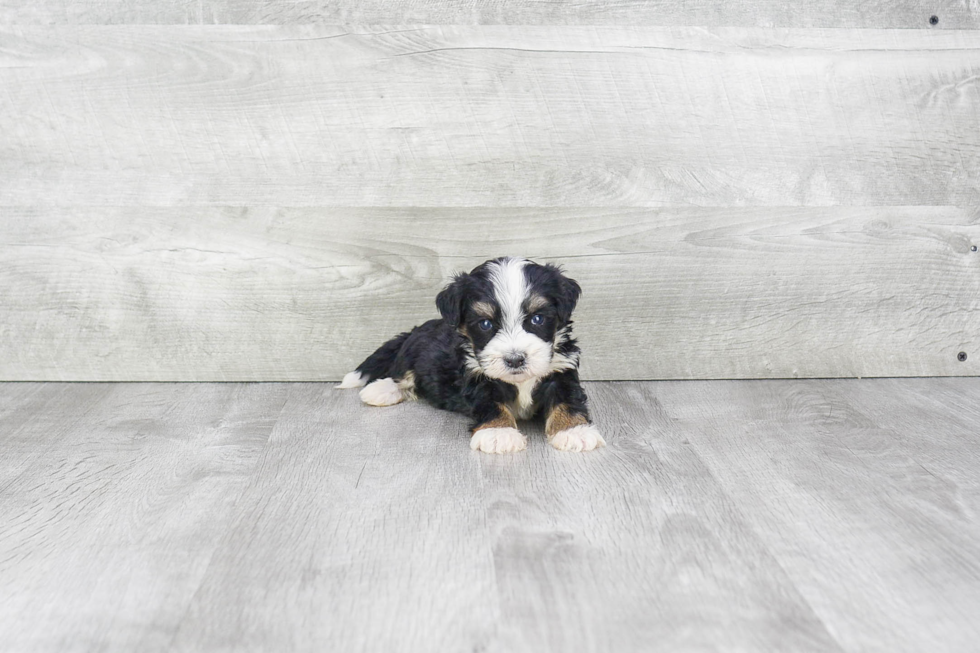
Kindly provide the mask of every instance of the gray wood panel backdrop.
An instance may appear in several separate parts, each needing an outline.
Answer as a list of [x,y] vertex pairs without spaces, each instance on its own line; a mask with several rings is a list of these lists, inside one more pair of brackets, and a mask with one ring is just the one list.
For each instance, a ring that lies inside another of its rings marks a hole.
[[980,167],[980,6],[975,2],[874,2],[755,0],[688,2],[351,0],[295,2],[217,1],[0,0],[0,380],[335,380],[386,338],[436,315],[432,298],[452,273],[504,253],[561,263],[586,289],[577,316],[587,379],[639,379],[974,375],[980,370]]

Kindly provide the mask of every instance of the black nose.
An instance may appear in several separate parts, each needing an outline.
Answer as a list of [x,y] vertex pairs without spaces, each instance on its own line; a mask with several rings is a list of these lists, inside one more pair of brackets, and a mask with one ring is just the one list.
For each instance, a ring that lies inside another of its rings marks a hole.
[[514,369],[518,369],[522,367],[525,363],[526,359],[525,355],[517,353],[512,353],[504,357],[504,360],[507,366]]

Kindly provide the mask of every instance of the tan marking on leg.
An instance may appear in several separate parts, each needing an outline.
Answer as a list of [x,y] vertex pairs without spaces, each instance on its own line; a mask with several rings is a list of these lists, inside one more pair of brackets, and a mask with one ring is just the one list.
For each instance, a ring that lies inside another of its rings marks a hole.
[[417,395],[415,391],[415,377],[414,373],[409,369],[402,378],[397,381],[397,385],[402,392],[406,400],[412,401],[417,399]]
[[513,414],[509,408],[503,404],[497,404],[501,412],[499,416],[488,421],[480,424],[473,429],[474,432],[478,430],[489,428],[516,428],[517,424]]
[[567,404],[559,404],[553,408],[547,418],[545,428],[547,437],[552,436],[560,432],[579,425],[587,424],[588,421],[584,415],[570,413]]

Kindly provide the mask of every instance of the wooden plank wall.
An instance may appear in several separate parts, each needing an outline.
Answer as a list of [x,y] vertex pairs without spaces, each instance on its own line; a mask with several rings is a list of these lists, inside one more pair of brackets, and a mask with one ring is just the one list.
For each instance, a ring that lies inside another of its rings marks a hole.
[[588,379],[977,375],[980,346],[980,17],[976,3],[681,2],[206,2],[0,1],[0,380],[335,380],[389,336],[436,315],[432,299],[452,272],[505,253],[561,263],[586,289],[576,318]]

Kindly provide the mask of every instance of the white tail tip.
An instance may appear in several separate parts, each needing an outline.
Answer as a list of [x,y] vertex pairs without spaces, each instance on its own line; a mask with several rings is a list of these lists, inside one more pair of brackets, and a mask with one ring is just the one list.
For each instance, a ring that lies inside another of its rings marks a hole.
[[341,389],[357,388],[362,387],[367,383],[359,372],[353,371],[345,375],[341,383],[334,387]]

